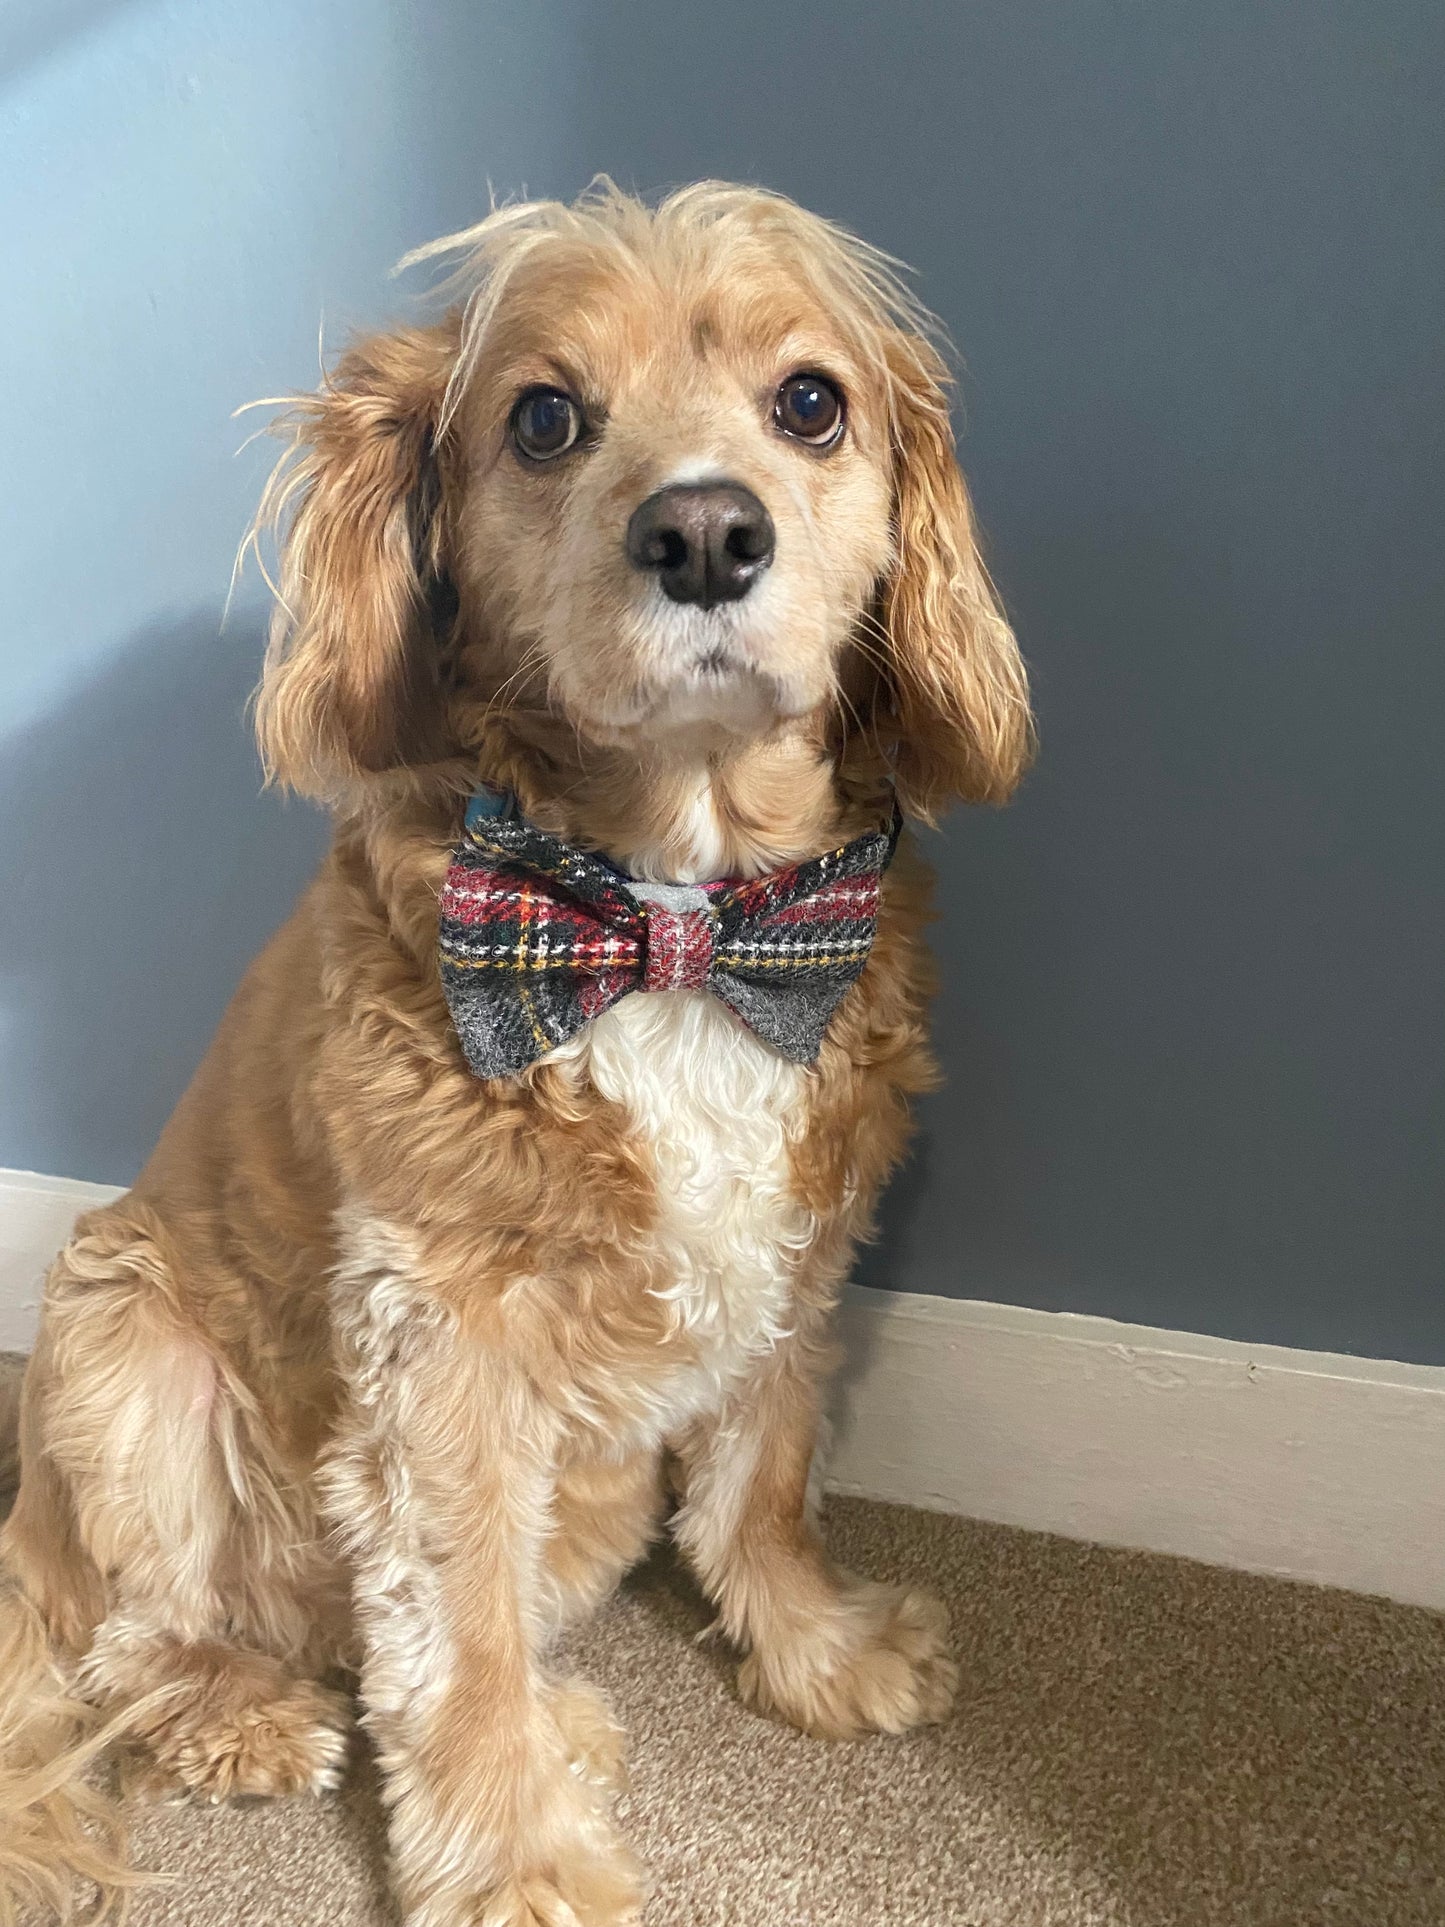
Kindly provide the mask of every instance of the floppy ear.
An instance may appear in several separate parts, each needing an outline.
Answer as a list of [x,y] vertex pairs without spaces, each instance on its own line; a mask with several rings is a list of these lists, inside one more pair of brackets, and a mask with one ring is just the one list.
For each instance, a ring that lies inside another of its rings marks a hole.
[[457,348],[454,323],[372,337],[349,347],[319,393],[301,399],[285,419],[294,446],[268,487],[259,518],[284,527],[278,597],[255,715],[257,738],[267,775],[305,793],[327,795],[350,778],[427,757],[440,720],[436,616],[447,594],[437,441],[445,391]]
[[883,588],[882,619],[888,646],[890,688],[884,702],[893,724],[897,792],[904,811],[931,823],[952,800],[1003,802],[1012,792],[1031,758],[1033,741],[1026,675],[1016,643],[979,555],[968,494],[957,463],[942,357],[922,338],[898,333],[886,348],[893,385],[895,565]]

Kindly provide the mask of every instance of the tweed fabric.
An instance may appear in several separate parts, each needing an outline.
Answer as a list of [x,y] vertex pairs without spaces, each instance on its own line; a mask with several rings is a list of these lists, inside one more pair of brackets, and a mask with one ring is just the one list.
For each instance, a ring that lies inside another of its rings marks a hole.
[[577,1033],[625,994],[675,988],[706,989],[729,1006],[744,1023],[795,1062],[815,1061],[832,1012],[865,966],[874,939],[883,873],[896,848],[901,818],[833,851],[753,880],[725,880],[692,888],[636,883],[602,859],[513,816],[499,816],[491,792],[470,809],[441,894],[439,968],[451,1016],[470,1068],[481,1078],[513,1075]]

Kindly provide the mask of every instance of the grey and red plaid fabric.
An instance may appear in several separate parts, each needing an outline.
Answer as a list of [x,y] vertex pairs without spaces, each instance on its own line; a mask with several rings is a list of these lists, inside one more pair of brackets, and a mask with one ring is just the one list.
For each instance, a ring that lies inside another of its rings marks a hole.
[[900,817],[836,850],[755,879],[690,886],[651,885],[628,878],[599,856],[575,848],[506,811],[507,801],[484,789],[474,797],[441,895],[439,949],[443,989],[469,1067],[481,1078],[512,1076],[578,1032],[627,993],[682,988],[707,989],[756,1033],[796,1062],[814,1061],[834,1010],[867,961],[875,933],[882,877],[897,845]]

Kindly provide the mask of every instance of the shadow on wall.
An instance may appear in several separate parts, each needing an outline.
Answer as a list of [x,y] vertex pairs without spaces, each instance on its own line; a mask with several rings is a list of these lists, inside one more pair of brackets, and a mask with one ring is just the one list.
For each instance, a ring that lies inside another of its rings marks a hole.
[[852,1282],[879,1290],[897,1290],[901,1265],[906,1264],[910,1238],[929,1187],[931,1143],[926,1118],[920,1120],[905,1161],[883,1192],[877,1216],[878,1230],[873,1241],[860,1247],[851,1274]]
[[0,853],[0,899],[8,908],[0,1009],[10,1081],[0,1097],[0,1162],[115,1184],[130,1181],[198,1061],[226,1002],[267,929],[282,922],[325,848],[325,822],[306,807],[265,795],[244,709],[263,653],[258,615],[237,615],[221,637],[218,612],[208,608],[133,638],[88,688],[8,744],[0,771],[0,810],[9,830]]

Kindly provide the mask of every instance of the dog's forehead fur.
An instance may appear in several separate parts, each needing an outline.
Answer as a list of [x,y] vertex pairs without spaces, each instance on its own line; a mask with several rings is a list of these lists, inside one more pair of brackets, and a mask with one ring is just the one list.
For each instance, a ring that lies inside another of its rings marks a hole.
[[679,409],[690,400],[725,397],[765,410],[780,379],[799,368],[829,376],[846,389],[855,430],[866,433],[882,413],[884,366],[869,352],[860,319],[830,306],[777,241],[722,224],[705,234],[703,247],[682,248],[667,229],[653,228],[647,250],[622,246],[615,236],[552,235],[505,277],[484,328],[471,345],[458,409],[469,434],[497,433],[515,396],[530,385],[555,384],[574,392],[596,422],[603,423],[632,402]]

